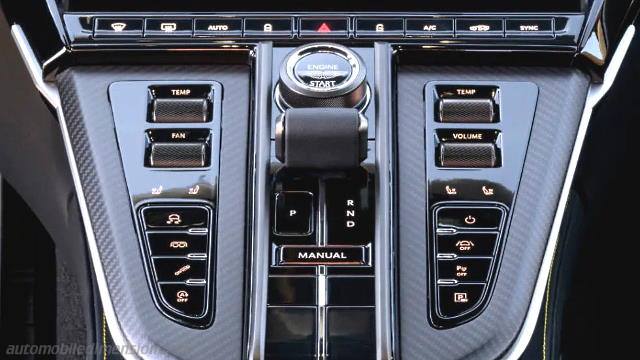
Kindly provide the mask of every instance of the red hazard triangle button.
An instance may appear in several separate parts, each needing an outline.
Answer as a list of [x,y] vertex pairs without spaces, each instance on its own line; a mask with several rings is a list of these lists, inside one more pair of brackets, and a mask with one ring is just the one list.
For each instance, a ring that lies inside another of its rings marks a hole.
[[324,22],[320,24],[320,25],[316,30],[316,32],[321,33],[327,33],[332,31],[331,27],[325,22]]
[[309,36],[310,37],[345,37],[348,35],[349,27],[349,23],[347,18],[301,18],[299,23],[300,25],[300,35],[303,37]]

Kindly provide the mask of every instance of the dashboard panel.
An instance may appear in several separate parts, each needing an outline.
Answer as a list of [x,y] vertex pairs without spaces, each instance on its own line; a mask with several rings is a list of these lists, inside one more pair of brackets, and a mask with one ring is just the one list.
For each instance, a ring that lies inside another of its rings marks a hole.
[[[565,211],[592,111],[611,87],[633,38],[638,4],[604,1],[489,1],[299,2],[228,3],[215,1],[48,1],[37,3],[47,20],[38,24],[24,5],[2,2],[13,40],[38,91],[58,121],[63,146],[57,149],[68,161],[79,226],[90,268],[91,324],[99,326],[94,340],[117,346],[122,357],[156,359],[518,359],[539,351],[536,333],[547,331],[543,315],[557,248],[564,241]],[[49,39],[33,33],[46,25]]]

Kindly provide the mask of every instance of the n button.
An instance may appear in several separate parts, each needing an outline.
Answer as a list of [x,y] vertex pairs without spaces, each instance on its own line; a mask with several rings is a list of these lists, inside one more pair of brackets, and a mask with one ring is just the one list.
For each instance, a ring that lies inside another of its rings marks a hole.
[[276,194],[275,201],[275,208],[274,231],[276,235],[298,235],[300,236],[309,235],[312,231],[313,198],[313,194],[309,192],[299,191],[283,191]]

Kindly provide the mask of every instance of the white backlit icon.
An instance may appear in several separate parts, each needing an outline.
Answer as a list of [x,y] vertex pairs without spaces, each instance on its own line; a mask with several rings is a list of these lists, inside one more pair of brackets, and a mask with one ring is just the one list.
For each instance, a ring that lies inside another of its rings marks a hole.
[[469,29],[470,31],[479,32],[485,32],[490,30],[492,28],[488,25],[480,24],[478,25],[470,26]]
[[175,276],[178,276],[184,273],[189,270],[190,270],[191,266],[189,265],[184,265],[176,271],[174,273]]
[[446,185],[445,188],[446,193],[449,195],[457,195],[457,189],[448,185]]
[[178,214],[170,214],[167,218],[166,224],[169,225],[178,225],[182,223],[181,216]]
[[197,185],[189,189],[188,192],[189,195],[197,195],[199,193],[200,189],[199,185]]
[[121,32],[125,30],[128,24],[120,22],[115,22],[117,23],[113,23],[110,25],[112,29],[116,32]]
[[474,216],[470,215],[468,215],[464,220],[466,224],[471,225],[475,224],[477,220]]
[[154,195],[160,195],[163,191],[163,186],[159,186],[157,187],[153,187],[151,190],[151,194]]
[[470,251],[475,245],[472,241],[468,240],[461,240],[457,242],[456,241],[455,247],[460,251]]
[[265,32],[272,32],[273,30],[273,28],[272,24],[268,23],[266,23],[265,25],[264,23],[263,30]]
[[189,294],[188,292],[184,290],[181,290],[176,293],[176,302],[181,303],[187,303],[189,299]]
[[489,188],[485,186],[482,186],[482,191],[485,196],[493,196],[494,194],[494,190],[493,188]]
[[169,243],[169,247],[173,249],[181,249],[188,248],[188,243],[185,241],[172,241]]
[[172,32],[176,31],[177,27],[177,23],[161,23],[160,28],[162,31],[167,32]]
[[385,27],[384,24],[380,23],[378,24],[376,24],[375,29],[376,32],[383,32],[385,31]]
[[468,298],[468,294],[466,293],[454,293],[454,302],[457,303],[466,303],[469,301]]

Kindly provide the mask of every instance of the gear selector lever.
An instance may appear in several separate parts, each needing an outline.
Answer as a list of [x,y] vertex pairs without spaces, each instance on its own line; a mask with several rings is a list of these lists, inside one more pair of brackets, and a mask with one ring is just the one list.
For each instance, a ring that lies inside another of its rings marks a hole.
[[318,43],[301,46],[290,53],[284,62],[280,72],[280,79],[276,96],[284,112],[280,117],[276,126],[276,156],[286,167],[293,168],[326,169],[340,169],[355,168],[366,158],[368,125],[366,118],[359,112],[366,108],[368,87],[366,79],[366,71],[363,61],[355,52],[341,45],[326,43]]
[[326,169],[342,169],[358,167],[361,161],[365,160],[367,149],[367,122],[365,117],[359,114],[355,108],[298,108],[296,109],[288,109],[280,118],[276,126],[276,156],[286,167],[295,168]]

